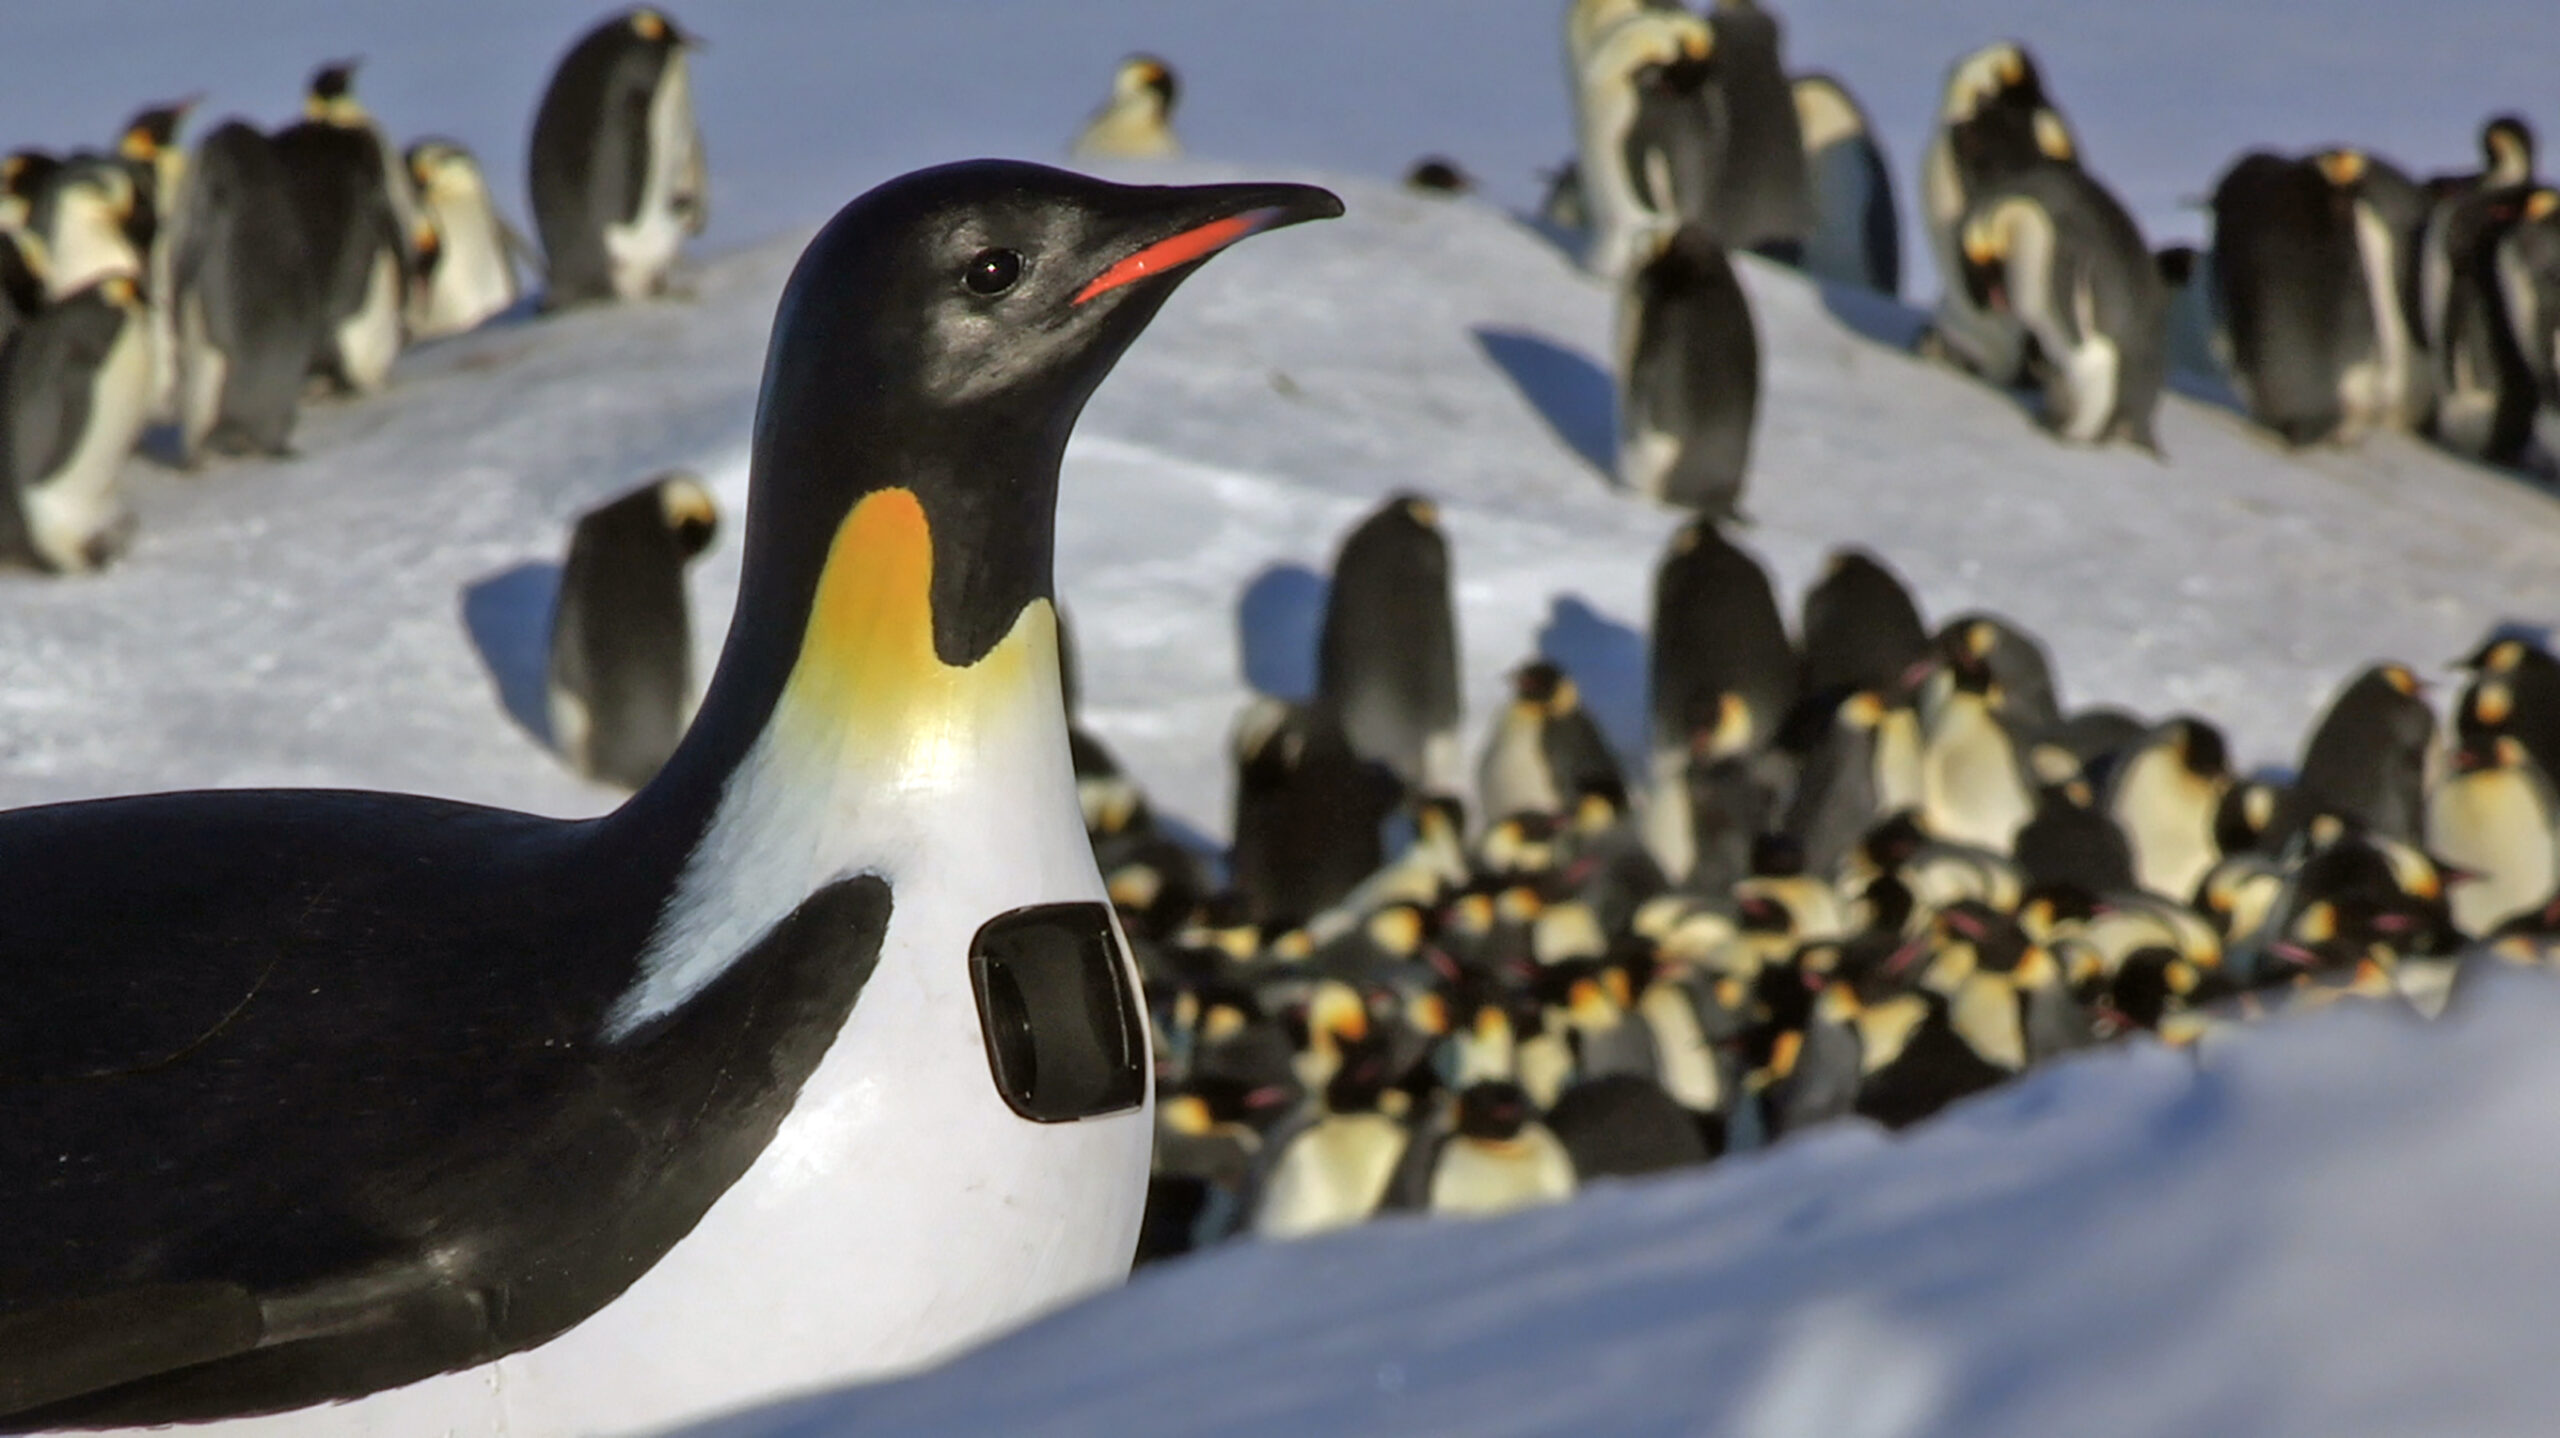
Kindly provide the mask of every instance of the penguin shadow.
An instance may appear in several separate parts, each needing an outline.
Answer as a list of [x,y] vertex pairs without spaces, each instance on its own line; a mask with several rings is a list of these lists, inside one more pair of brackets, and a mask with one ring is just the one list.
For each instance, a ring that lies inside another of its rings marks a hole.
[[497,689],[501,703],[511,718],[547,750],[556,746],[549,728],[547,693],[550,636],[562,575],[561,565],[550,561],[527,561],[471,583],[462,591],[461,606],[466,631]]
[[1528,331],[1499,327],[1474,327],[1469,333],[1543,418],[1559,439],[1593,467],[1612,488],[1616,486],[1617,393],[1614,376],[1590,358]]
[[1302,565],[1275,564],[1258,573],[1244,588],[1237,603],[1239,650],[1245,684],[1259,693],[1293,703],[1305,703],[1316,696],[1320,639],[1329,592],[1329,580]]
[[1815,283],[1823,308],[1845,328],[1881,346],[1904,353],[1915,353],[1931,322],[1927,311],[1866,286],[1834,279],[1823,279],[1809,275],[1805,277]]
[[1648,647],[1644,634],[1604,615],[1576,596],[1559,594],[1551,602],[1551,608],[1535,639],[1540,657],[1564,671],[1579,689],[1583,706],[1633,773],[1646,771]]

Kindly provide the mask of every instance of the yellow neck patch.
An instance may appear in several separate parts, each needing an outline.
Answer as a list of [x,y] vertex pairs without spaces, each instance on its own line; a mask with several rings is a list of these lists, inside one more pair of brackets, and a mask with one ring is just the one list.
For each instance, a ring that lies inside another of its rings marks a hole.
[[1057,685],[1056,626],[1049,601],[1034,600],[1004,639],[973,665],[944,665],[935,649],[932,598],[933,540],[923,506],[911,490],[893,487],[864,496],[837,531],[819,582],[797,661],[785,689],[777,719],[797,730],[814,724],[841,731],[853,749],[925,759],[922,749],[965,751],[988,725],[1042,714],[1029,690],[1045,676],[1046,688]]

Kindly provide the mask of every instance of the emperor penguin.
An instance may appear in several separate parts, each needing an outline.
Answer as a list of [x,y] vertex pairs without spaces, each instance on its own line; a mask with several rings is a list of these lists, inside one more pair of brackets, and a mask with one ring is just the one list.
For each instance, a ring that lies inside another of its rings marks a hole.
[[1748,299],[1723,248],[1704,226],[1693,221],[1660,233],[1621,289],[1617,317],[1620,481],[1636,493],[1696,511],[1707,520],[1736,519],[1748,467],[1761,380],[1759,342]]
[[47,301],[55,301],[88,289],[113,276],[133,279],[138,290],[148,282],[148,254],[156,234],[156,217],[132,168],[118,158],[92,154],[75,156],[49,168],[34,195],[24,228],[41,243]]
[[120,498],[119,473],[148,424],[153,382],[148,317],[134,276],[116,275],[55,302],[17,329],[0,350],[0,479],[7,503],[0,505],[0,554],[57,573],[98,568],[122,551],[133,521]]
[[410,146],[404,160],[418,199],[420,222],[415,238],[419,272],[408,298],[407,323],[413,338],[432,338],[467,331],[514,306],[521,296],[514,259],[524,245],[497,211],[476,156],[457,142],[433,138]]
[[2373,355],[2367,367],[2349,370],[2346,389],[2347,423],[2357,430],[2392,429],[2416,433],[2428,426],[2433,404],[2433,378],[2427,360],[2421,309],[2419,256],[2431,206],[2430,198],[2406,172],[2367,151],[2342,148],[2320,152],[2312,160],[2350,208],[2362,282],[2373,321]]
[[1072,145],[1072,154],[1081,159],[1164,159],[1179,156],[1183,150],[1171,124],[1179,93],[1178,79],[1169,64],[1154,55],[1136,54],[1123,59],[1115,71],[1110,96],[1089,120]]
[[2483,171],[2450,181],[2431,212],[2421,249],[2421,298],[2436,401],[2432,431],[2437,442],[2462,455],[2495,463],[2514,463],[2532,437],[2533,415],[2539,399],[2528,361],[2517,349],[2503,313],[2505,299],[2497,262],[2501,242],[2530,202],[2535,158],[2532,132],[2519,117],[2504,115],[2491,119],[2482,130]]
[[286,454],[298,416],[305,376],[325,325],[323,302],[293,198],[292,182],[270,139],[246,123],[232,120],[203,138],[191,165],[180,238],[172,268],[181,460],[192,467],[208,449]]
[[2497,241],[2493,261],[2502,303],[2501,315],[2542,406],[2560,411],[2560,190],[2548,186],[2533,188],[2518,201],[2517,217]]
[[411,264],[408,183],[353,89],[356,61],[326,64],[312,76],[302,120],[273,135],[274,153],[284,168],[303,227],[307,260],[317,281],[322,319],[309,367],[345,392],[370,395],[384,386],[404,340],[403,310]]
[[151,316],[154,371],[154,420],[176,419],[178,356],[174,309],[174,259],[185,206],[186,155],[176,137],[200,97],[150,106],[134,115],[119,134],[115,151],[135,175],[157,227],[144,257],[146,270],[145,300]]
[[2019,625],[1994,613],[1976,611],[1961,615],[1945,624],[1932,642],[1945,662],[1935,671],[1933,688],[1941,687],[1966,665],[1979,665],[1997,687],[1997,709],[2031,738],[2059,729],[2064,723],[2051,661],[2043,644]]
[[[1683,11],[1644,9],[1602,33],[1576,79],[1582,194],[1589,225],[1584,267],[1604,280],[1617,281],[1635,264],[1654,231],[1676,225],[1682,217],[1674,163],[1681,149],[1653,133],[1677,115],[1676,107],[1639,127],[1645,85],[1661,83],[1661,72],[1678,68],[1680,75],[1694,77],[1713,52],[1713,38],[1706,21]],[[1672,89],[1694,94],[1700,87],[1690,78]]]
[[695,476],[671,472],[583,514],[572,529],[552,624],[545,689],[552,741],[579,774],[634,790],[644,787],[675,750],[686,728],[694,701],[690,612],[685,586],[685,566],[707,548],[718,530],[713,498]]
[[2457,715],[2466,739],[2480,722],[2481,699],[2489,683],[2497,683],[2504,692],[2506,713],[2489,727],[2513,732],[2547,775],[2560,775],[2560,660],[2539,640],[2503,632],[2490,635],[2460,666],[2473,676]]
[[1472,1085],[1458,1094],[1453,1125],[1429,1157],[1426,1206],[1431,1213],[1484,1215],[1570,1199],[1578,1185],[1575,1166],[1563,1143],[1536,1116],[1528,1093],[1517,1083],[1495,1080]]
[[1866,690],[1893,697],[1906,691],[1917,669],[1933,659],[1932,638],[1905,583],[1885,562],[1866,550],[1848,546],[1829,555],[1822,575],[1808,591],[1802,604],[1803,692],[1808,695],[1839,695]]
[[1400,799],[1400,788],[1390,772],[1360,758],[1330,710],[1321,705],[1295,706],[1267,696],[1256,700],[1239,718],[1231,741],[1235,770],[1233,841],[1229,866],[1234,886],[1245,899],[1249,918],[1273,931],[1304,921],[1338,902],[1385,861],[1380,828]]
[[1940,293],[1927,343],[1958,365],[2006,388],[2024,382],[2031,352],[2028,334],[2017,316],[1982,304],[1972,293],[1963,241],[1966,226],[1991,188],[2039,164],[2078,164],[2078,147],[2068,124],[2046,95],[2040,73],[2028,52],[2015,41],[1998,41],[1966,55],[1951,68],[1943,90],[1937,122],[1922,165],[1923,224],[1936,258]]
[[2426,765],[2434,737],[2435,719],[2420,681],[2405,665],[2385,662],[2365,669],[2337,695],[2306,742],[2295,782],[2285,795],[2271,824],[2268,842],[2279,849],[2323,813],[2337,814],[2385,839],[2415,843],[2423,832]]
[[842,209],[813,239],[781,296],[755,429],[739,605],[720,664],[683,746],[644,791],[606,817],[566,821],[402,794],[284,790],[158,794],[0,813],[0,866],[20,884],[0,958],[0,1129],[0,1384],[10,1428],[237,1423],[207,1434],[502,1433],[518,1438],[666,1429],[768,1399],[916,1366],[1125,1275],[1141,1223],[1152,1130],[1147,1022],[1077,811],[1056,659],[1051,534],[1061,456],[1082,403],[1179,282],[1216,249],[1259,231],[1340,212],[1331,194],[1294,184],[1127,188],[1020,162],[972,161],[895,178]]
[[707,168],[691,96],[688,57],[696,42],[660,10],[643,7],[609,18],[585,34],[560,61],[539,104],[532,136],[528,170],[533,212],[547,267],[546,305],[555,308],[597,301],[640,299],[663,292],[684,240],[707,224]]
[[2153,417],[2167,378],[2167,296],[2148,248],[2128,212],[2105,188],[2076,165],[2051,163],[2034,166],[1986,188],[1964,225],[1962,244],[1971,291],[1994,310],[2013,313],[2038,346],[2047,426],[2066,439],[2086,444],[2122,440],[2157,454]]
[[1705,219],[1715,239],[1729,249],[1754,252],[1791,264],[1799,262],[1812,222],[1804,135],[1783,59],[1783,26],[1778,16],[1752,0],[1717,0],[1709,16],[1714,44],[1713,80],[1721,96],[1725,136],[1724,153]]
[[1863,109],[1838,78],[1817,72],[1796,77],[1790,87],[1804,146],[1809,220],[1801,261],[1805,271],[1819,280],[1862,287],[1892,297],[1900,293],[1902,264],[1900,224],[1891,172]]
[[2194,899],[2205,876],[2221,858],[2215,824],[2232,781],[2225,739],[2217,727],[2199,718],[2184,716],[2159,724],[2113,766],[2102,798],[2103,808],[2131,844],[2135,881],[2152,893],[2179,900]]
[[[1730,542],[1712,521],[1699,520],[1676,531],[1655,574],[1648,678],[1652,806],[1647,812],[1647,837],[1666,876],[1676,883],[1687,876],[1693,859],[1694,822],[1686,804],[1691,763],[1755,754],[1769,747],[1796,698],[1798,658],[1765,570],[1754,556]],[[1712,737],[1703,752],[1698,741],[1702,733]]]
[[1451,556],[1435,503],[1419,495],[1399,493],[1353,528],[1336,555],[1318,647],[1318,701],[1333,709],[1355,753],[1390,770],[1409,790],[1419,794],[1457,794],[1465,784],[1460,736],[1459,650],[1452,598]]
[[[2472,876],[2449,890],[2452,922],[2467,935],[2486,936],[2509,919],[2538,909],[2560,891],[2560,801],[2556,803],[2552,781],[2513,734],[2495,733],[2457,746],[2449,772],[2427,796],[2425,851]],[[2493,684],[2485,698],[2493,709],[2503,709],[2507,700]]]
[[1808,872],[1828,875],[1885,813],[1884,732],[1891,706],[1884,696],[1872,690],[1855,692],[1835,703],[1822,734],[1806,752],[1787,805],[1778,822],[1778,830],[1798,843]]
[[1677,8],[1677,0],[1571,0],[1566,13],[1565,46],[1568,83],[1577,80],[1600,39],[1625,20],[1649,11],[1659,11]]
[[1953,687],[1924,719],[1925,733],[1921,756],[1922,824],[1936,838],[2002,853],[2009,853],[2018,831],[2035,814],[2035,798],[2016,729],[2000,709],[1999,687],[1986,662],[1952,663]]
[[[2376,358],[2376,315],[2356,231],[2355,200],[2320,163],[2257,151],[2244,156],[2222,175],[2213,192],[2213,279],[2234,384],[2252,419],[2294,447],[2357,434],[2348,428],[2350,373]],[[2340,161],[2331,168],[2343,173],[2353,167]]]
[[1497,723],[1479,763],[1477,792],[1488,826],[1524,812],[1558,816],[1572,810],[1579,796],[1593,792],[1624,794],[1626,782],[1598,724],[1580,704],[1578,686],[1555,665],[1539,660],[1521,667],[1512,675],[1514,698]]

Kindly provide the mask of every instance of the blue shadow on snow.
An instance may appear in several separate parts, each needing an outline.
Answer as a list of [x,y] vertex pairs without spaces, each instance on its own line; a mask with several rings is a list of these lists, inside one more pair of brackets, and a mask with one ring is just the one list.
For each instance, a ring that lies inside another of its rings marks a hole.
[[561,579],[561,566],[549,561],[527,561],[466,585],[462,595],[462,617],[471,641],[491,676],[507,714],[547,749],[554,746],[548,723],[546,691],[551,627]]
[[1575,595],[1558,595],[1551,602],[1550,614],[1536,636],[1539,655],[1571,676],[1587,709],[1629,769],[1630,778],[1640,782],[1646,771],[1648,648],[1642,632],[1603,615]]
[[1500,367],[1561,440],[1614,485],[1617,423],[1615,381],[1606,369],[1580,353],[1523,330],[1479,326],[1470,332],[1489,358]]
[[1300,564],[1274,564],[1255,576],[1241,592],[1237,605],[1239,647],[1245,684],[1259,693],[1293,703],[1306,703],[1316,695],[1319,646],[1329,591],[1329,580]]

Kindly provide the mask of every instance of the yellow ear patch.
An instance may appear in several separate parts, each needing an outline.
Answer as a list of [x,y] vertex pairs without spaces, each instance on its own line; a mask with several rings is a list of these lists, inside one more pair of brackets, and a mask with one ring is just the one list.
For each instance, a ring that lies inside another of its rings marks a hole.
[[2543,189],[2533,192],[2526,202],[2523,215],[2527,221],[2540,221],[2560,212],[2560,191]]
[[667,22],[655,10],[643,9],[632,14],[630,23],[634,32],[647,42],[656,43],[664,40],[667,35]]
[[1010,633],[980,660],[959,668],[944,664],[936,653],[932,605],[933,539],[922,504],[912,491],[893,487],[864,496],[840,526],[819,580],[799,653],[777,717],[796,731],[821,724],[869,758],[904,764],[961,763],[990,724],[1015,722],[1038,709],[1022,692],[1044,671],[1053,685],[1057,671],[1055,612],[1045,598],[1028,604]]
[[2075,156],[2075,148],[2067,128],[2059,115],[2050,109],[2038,108],[2033,119],[2033,130],[2038,149],[2050,158],[2060,161],[2072,161]]
[[2324,154],[2317,159],[2318,167],[2333,186],[2342,188],[2350,186],[2360,181],[2367,169],[2367,159],[2359,150],[2341,149]]

